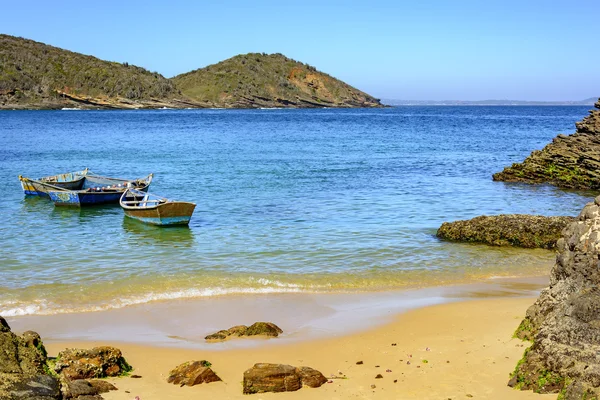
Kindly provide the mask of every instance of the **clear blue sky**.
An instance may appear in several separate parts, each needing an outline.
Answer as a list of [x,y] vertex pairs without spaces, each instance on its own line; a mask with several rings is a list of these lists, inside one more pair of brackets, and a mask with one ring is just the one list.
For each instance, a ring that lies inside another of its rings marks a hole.
[[69,1],[20,1],[3,2],[0,33],[21,36],[104,59],[135,64],[169,77],[214,63],[238,54],[250,52],[282,53],[297,60],[308,63],[377,97],[403,99],[458,99],[577,100],[600,95],[598,28],[600,21],[600,1],[576,0],[436,1],[432,0],[394,1],[231,1],[225,0],[203,1]]

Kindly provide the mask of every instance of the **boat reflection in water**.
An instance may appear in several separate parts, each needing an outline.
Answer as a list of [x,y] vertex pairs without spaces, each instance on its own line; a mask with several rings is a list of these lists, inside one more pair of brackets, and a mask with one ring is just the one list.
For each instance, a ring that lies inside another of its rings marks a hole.
[[193,245],[195,238],[193,231],[189,226],[185,225],[174,226],[158,229],[154,226],[145,224],[137,220],[129,218],[122,218],[122,226],[126,234],[125,237],[132,245],[136,245],[150,244],[154,246],[159,245],[163,245],[171,247],[189,247]]

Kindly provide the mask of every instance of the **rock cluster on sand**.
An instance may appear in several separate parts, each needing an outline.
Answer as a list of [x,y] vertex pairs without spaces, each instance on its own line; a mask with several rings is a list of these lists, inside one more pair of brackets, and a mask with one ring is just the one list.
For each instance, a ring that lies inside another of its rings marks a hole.
[[565,399],[597,399],[600,395],[600,272],[599,264],[600,254],[600,197],[596,197],[595,202],[586,205],[575,222],[569,225],[557,243],[558,254],[550,278],[550,286],[542,292],[535,304],[531,306],[516,333],[518,337],[534,341],[517,366],[509,384],[520,389],[530,389],[543,393],[561,392]]
[[23,399],[46,400],[61,399],[60,384],[57,378],[49,375],[46,370],[46,351],[37,333],[33,332],[27,332],[22,336],[14,335],[5,319],[0,316],[0,399]]
[[192,386],[200,384],[221,381],[221,378],[214,373],[210,367],[211,363],[205,360],[193,361],[184,363],[178,366],[169,372],[169,376],[166,382],[184,386]]
[[536,150],[521,163],[516,163],[500,172],[493,175],[493,179],[497,181],[536,183],[547,183],[564,188],[589,189],[600,189],[600,109],[600,99],[594,106],[598,109],[590,111],[590,115],[586,117],[581,121],[576,123],[577,132],[569,136],[560,134],[549,144],[540,151]]
[[256,322],[250,326],[240,325],[232,327],[227,330],[221,330],[205,337],[205,340],[223,340],[230,337],[261,336],[276,337],[283,332],[278,326],[270,322]]
[[[5,319],[0,316],[0,400],[55,400],[68,399],[91,400],[103,400],[99,394],[118,389],[108,382],[99,380],[86,380],[82,378],[90,378],[121,375],[124,371],[124,366],[131,369],[122,356],[120,350],[110,347],[104,347],[87,350],[68,349],[60,353],[56,359],[48,359],[46,350],[40,337],[36,332],[28,331],[21,336],[14,335]],[[115,364],[119,366],[120,373],[116,373]]]
[[566,226],[574,221],[574,217],[560,216],[551,217],[514,214],[513,215],[481,216],[472,219],[443,223],[436,233],[437,237],[448,240],[481,243],[498,246],[514,246],[528,248],[541,248],[550,249],[555,248],[557,240],[561,237],[561,232]]
[[294,391],[299,390],[302,386],[306,386],[315,388],[320,386],[327,382],[327,380],[322,373],[309,367],[294,367],[290,365],[263,363],[258,363],[244,372],[243,381],[243,394],[250,394],[268,392],[277,392]]

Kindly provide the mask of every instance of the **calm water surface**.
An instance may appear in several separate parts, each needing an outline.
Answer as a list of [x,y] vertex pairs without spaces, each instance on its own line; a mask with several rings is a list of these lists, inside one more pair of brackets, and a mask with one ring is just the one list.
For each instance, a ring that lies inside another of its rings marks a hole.
[[[404,107],[376,110],[238,110],[76,111],[0,111],[0,216],[0,314],[4,316],[97,310],[156,300],[241,293],[369,291],[476,281],[493,277],[534,275],[547,272],[555,255],[548,251],[497,248],[441,242],[434,235],[441,222],[486,214],[527,213],[546,215],[576,215],[595,193],[564,191],[550,187],[492,182],[491,174],[543,147],[555,134],[574,132],[574,122],[585,116],[589,107]],[[48,200],[24,197],[16,176],[38,177],[86,168],[103,175],[133,178],[155,173],[152,193],[198,203],[189,228],[154,228],[125,218],[118,205],[77,210],[57,208]]]

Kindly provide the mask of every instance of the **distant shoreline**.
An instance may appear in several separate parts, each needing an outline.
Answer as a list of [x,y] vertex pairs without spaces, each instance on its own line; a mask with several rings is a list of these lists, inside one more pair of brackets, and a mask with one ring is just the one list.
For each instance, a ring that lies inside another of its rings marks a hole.
[[[8,107],[0,105],[0,112],[7,111],[112,111],[127,111],[172,110],[262,110],[321,110],[325,109],[330,110],[355,110],[359,109],[372,110],[372,107],[324,107],[320,108],[312,107],[275,107],[269,108],[259,107],[237,108],[209,107],[141,107],[137,108],[129,107],[92,107],[88,106],[80,107],[46,107],[42,106],[22,107]],[[414,107],[569,107],[567,106],[576,107],[593,106],[593,104],[551,103],[519,104],[469,104],[465,103],[449,104],[438,103],[424,104],[410,104],[383,104],[383,108]]]
[[591,98],[579,101],[529,101],[507,100],[487,100],[473,101],[451,100],[443,100],[439,101],[433,100],[408,100],[382,99],[381,102],[386,106],[469,106],[593,106],[597,99],[596,97]]

